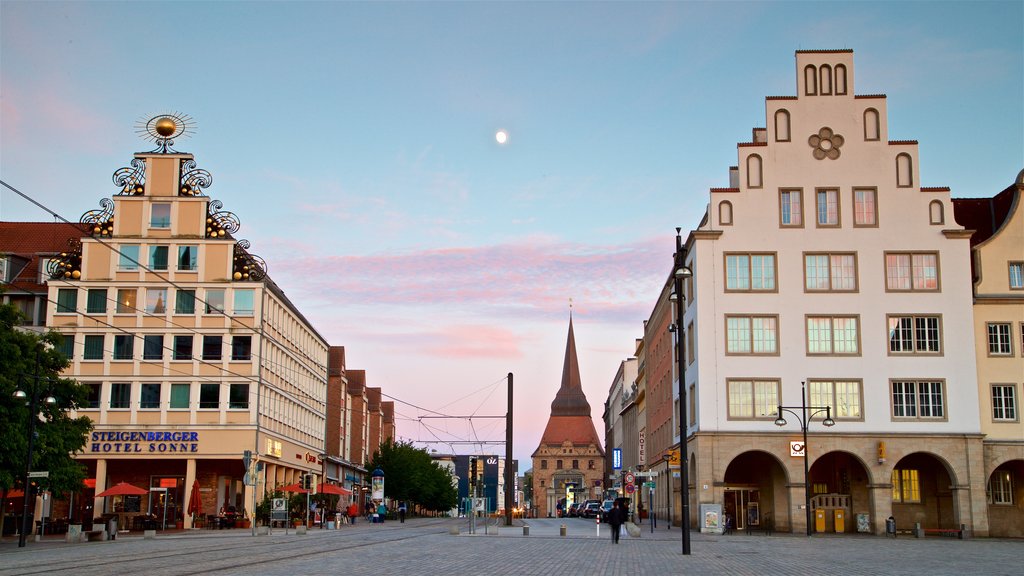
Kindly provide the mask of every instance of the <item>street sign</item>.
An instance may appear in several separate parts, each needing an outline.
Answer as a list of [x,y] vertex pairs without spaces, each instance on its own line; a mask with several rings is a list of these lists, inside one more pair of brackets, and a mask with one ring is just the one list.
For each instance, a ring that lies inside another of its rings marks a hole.
[[635,492],[636,488],[635,485],[630,483],[625,486],[625,491],[626,493],[631,495]]
[[49,472],[47,471],[36,471],[34,472],[29,472],[28,475],[29,478],[48,478]]
[[673,449],[669,451],[669,465],[678,467],[680,464],[680,449]]
[[653,490],[655,487],[655,481],[648,481],[650,482],[645,482],[645,485],[648,489]]
[[658,475],[656,472],[650,471],[645,471],[641,472],[636,472],[635,475],[637,477],[642,477],[647,478],[654,477]]
[[791,457],[803,457],[805,454],[805,445],[800,441],[790,441]]
[[624,480],[626,484],[633,484],[635,481],[635,475],[632,473],[627,472],[624,477]]

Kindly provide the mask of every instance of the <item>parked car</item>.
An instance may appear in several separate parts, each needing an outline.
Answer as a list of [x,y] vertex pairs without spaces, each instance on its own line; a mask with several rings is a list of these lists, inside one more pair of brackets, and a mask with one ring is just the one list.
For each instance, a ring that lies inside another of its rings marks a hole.
[[585,518],[597,518],[601,513],[601,500],[586,500],[582,508],[581,516]]
[[568,513],[568,517],[578,517],[580,508],[582,504],[578,502],[574,502],[569,506]]
[[615,500],[604,500],[601,504],[601,521],[607,523],[609,518],[608,515],[614,505]]

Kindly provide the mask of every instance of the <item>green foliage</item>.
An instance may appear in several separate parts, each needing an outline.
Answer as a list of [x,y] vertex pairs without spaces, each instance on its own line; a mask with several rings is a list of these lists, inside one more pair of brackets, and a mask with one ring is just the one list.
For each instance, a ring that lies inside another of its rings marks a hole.
[[[80,408],[87,399],[88,389],[74,380],[60,377],[60,373],[70,363],[57,348],[63,337],[52,331],[42,335],[17,329],[21,319],[20,312],[11,305],[0,305],[0,409],[0,443],[4,448],[0,453],[0,491],[21,486],[26,465],[29,428],[29,408],[25,400],[13,398],[15,391],[21,389],[30,395],[34,390],[39,397],[33,454],[33,470],[50,472],[42,484],[56,495],[80,491],[85,474],[84,467],[72,459],[72,454],[83,449],[93,423],[86,417],[71,418],[67,411]],[[58,401],[51,406],[41,400],[50,394]]]
[[374,454],[368,466],[371,471],[379,467],[385,473],[385,495],[392,500],[407,501],[411,510],[412,504],[417,504],[430,511],[446,511],[457,506],[458,497],[450,471],[436,463],[425,450],[413,447],[411,443],[395,442],[389,438]]

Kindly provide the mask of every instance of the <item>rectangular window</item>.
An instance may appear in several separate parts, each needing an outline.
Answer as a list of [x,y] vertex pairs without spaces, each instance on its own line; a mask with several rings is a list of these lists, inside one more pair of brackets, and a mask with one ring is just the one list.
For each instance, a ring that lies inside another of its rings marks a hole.
[[889,350],[890,354],[936,354],[942,352],[941,324],[939,316],[889,316],[888,321],[888,328]]
[[149,265],[150,269],[158,271],[166,271],[168,268],[168,246],[150,246],[149,251],[150,258],[149,259],[150,264]]
[[187,383],[172,383],[169,405],[169,409],[188,409],[190,406],[190,393],[191,385]]
[[540,460],[541,468],[546,470],[548,468],[547,464],[549,463],[545,460]]
[[159,409],[160,405],[161,383],[144,383],[141,385],[140,396],[140,409]]
[[821,189],[816,191],[816,222],[819,227],[836,227],[840,225],[839,204],[839,191],[835,189]]
[[84,339],[83,360],[102,360],[104,353],[104,335],[85,335]]
[[852,292],[858,289],[856,259],[855,254],[845,253],[821,254],[805,253],[804,257],[805,261],[805,291],[816,291]]
[[998,384],[991,387],[992,397],[993,420],[1002,421],[1017,421],[1016,389],[1015,385],[1008,385]]
[[125,409],[130,408],[131,384],[129,383],[111,383],[110,408],[113,409]]
[[231,359],[235,361],[244,361],[251,360],[251,336],[232,336],[232,355]]
[[188,315],[195,314],[195,289],[177,289],[176,294],[175,313]]
[[229,409],[249,409],[249,385],[246,383],[236,383],[234,384],[230,384],[229,391]]
[[827,406],[831,408],[831,416],[835,419],[862,419],[861,409],[862,403],[862,383],[858,380],[846,380],[830,381],[810,380],[808,384],[808,402],[810,406]]
[[912,469],[894,469],[891,476],[892,490],[892,499],[894,503],[917,503],[921,501],[920,496],[920,486],[918,470]]
[[987,329],[988,351],[989,356],[1007,356],[1012,355],[1011,332],[1010,323],[987,323]]
[[1009,288],[1013,290],[1024,290],[1024,262],[1010,262],[1008,266],[1009,282]]
[[806,323],[807,355],[821,355],[859,355],[859,319],[854,316],[839,316],[821,317],[807,316]]
[[803,227],[802,214],[802,190],[780,190],[780,224],[785,227]]
[[118,249],[119,254],[118,269],[122,271],[135,271],[139,269],[140,246],[133,244],[121,244]]
[[992,475],[989,485],[989,499],[991,504],[998,505],[1013,505],[1013,488],[1012,475],[1010,470],[996,470]]
[[854,226],[867,227],[872,227],[877,225],[877,193],[876,189],[870,188],[856,188],[853,190],[854,210]]
[[894,418],[907,419],[944,419],[944,386],[942,381],[917,381],[895,380],[891,382],[892,396],[892,412]]
[[62,334],[61,342],[58,349],[67,359],[71,360],[74,356],[75,334]]
[[893,291],[938,291],[938,255],[934,253],[885,253],[887,289]]
[[187,245],[183,246],[179,246],[178,248],[177,271],[193,271],[197,270],[198,264],[198,246],[194,245]]
[[75,313],[77,309],[77,298],[78,292],[76,288],[63,288],[58,289],[57,300],[56,313]]
[[201,383],[200,388],[199,409],[218,409],[220,401],[220,384],[214,383]]
[[192,360],[193,346],[193,335],[174,335],[173,358],[175,360]]
[[89,289],[87,292],[87,313],[92,314],[105,314],[107,309],[107,290],[105,289]]
[[778,343],[777,316],[726,316],[726,322],[727,354],[778,354]]
[[82,408],[91,409],[98,409],[100,406],[101,383],[86,383],[87,391],[87,396]]
[[152,314],[166,314],[167,288],[146,288],[146,312]]
[[225,306],[225,291],[222,289],[207,289],[205,293],[206,295],[206,314],[223,314]]
[[779,380],[727,380],[729,419],[751,419],[755,418],[766,419],[774,418],[779,404]]
[[254,291],[251,289],[234,289],[234,314],[238,316],[252,316],[254,312]]
[[556,461],[556,469],[563,469],[563,461],[559,459],[557,460]]
[[143,360],[163,360],[163,335],[151,335],[144,335],[144,341]]
[[122,314],[125,313],[136,313],[137,297],[137,289],[118,289],[117,296],[116,313]]
[[128,334],[115,334],[114,339],[113,360],[131,360],[133,357],[134,339],[134,335]]
[[153,203],[151,206],[151,214],[150,227],[155,228],[169,228],[171,221],[171,203]]
[[726,254],[726,291],[774,291],[776,287],[776,270],[774,254]]
[[203,347],[202,354],[203,360],[221,360],[222,356],[223,338],[219,335],[203,335]]

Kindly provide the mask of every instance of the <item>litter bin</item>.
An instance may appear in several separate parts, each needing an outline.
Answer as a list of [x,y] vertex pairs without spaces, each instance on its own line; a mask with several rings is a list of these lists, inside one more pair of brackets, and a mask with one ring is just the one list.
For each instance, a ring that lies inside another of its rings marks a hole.
[[107,523],[107,527],[108,539],[112,540],[116,539],[118,532],[118,520],[116,516],[110,518]]
[[842,509],[834,509],[834,531],[837,533],[841,533],[845,532],[845,511]]
[[825,532],[825,510],[821,509],[815,509],[815,531],[819,533]]
[[890,535],[895,538],[896,536],[896,522],[893,516],[891,516],[886,519],[885,525],[886,535],[888,536]]

